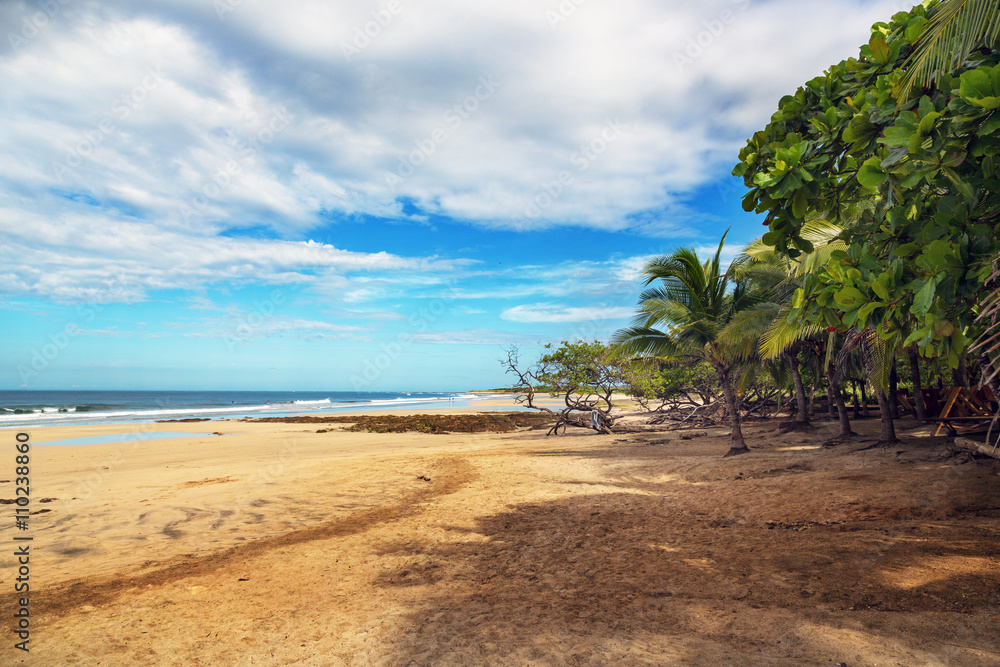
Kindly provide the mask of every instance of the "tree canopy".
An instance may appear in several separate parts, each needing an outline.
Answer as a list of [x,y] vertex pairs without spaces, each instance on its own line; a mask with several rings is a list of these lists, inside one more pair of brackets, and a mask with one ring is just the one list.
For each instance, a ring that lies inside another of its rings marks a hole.
[[742,177],[749,190],[743,208],[766,214],[763,241],[791,259],[814,250],[803,230],[809,220],[822,219],[842,226],[845,249],[832,252],[828,264],[805,276],[788,317],[837,329],[872,329],[890,346],[917,344],[925,357],[943,356],[953,368],[970,341],[982,288],[1000,247],[996,227],[1000,212],[1000,61],[993,33],[983,34],[968,52],[961,53],[954,70],[940,74],[933,83],[902,93],[914,46],[950,2],[930,1],[873,26],[869,43],[861,47],[859,57],[842,61],[781,100],[769,124],[746,142],[733,173]]

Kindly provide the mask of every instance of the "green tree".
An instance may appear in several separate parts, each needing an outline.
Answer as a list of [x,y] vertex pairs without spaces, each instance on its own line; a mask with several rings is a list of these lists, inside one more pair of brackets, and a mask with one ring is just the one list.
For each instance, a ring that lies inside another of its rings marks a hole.
[[[881,359],[893,359],[897,350],[915,343],[924,357],[942,356],[953,369],[975,333],[974,317],[991,260],[1000,250],[1000,236],[995,232],[1000,209],[1000,57],[988,33],[967,53],[960,53],[955,71],[941,75],[928,88],[897,99],[912,48],[957,0],[942,3],[933,1],[874,25],[869,42],[858,57],[841,62],[781,101],[769,124],[749,140],[734,171],[749,188],[743,207],[765,214],[769,229],[762,241],[793,258],[814,249],[802,233],[806,219],[823,218],[843,224],[846,249],[832,253],[828,265],[806,276],[793,302],[790,317],[843,331],[873,329],[867,349]],[[880,372],[872,381],[878,391],[885,392],[888,378]]]
[[914,84],[926,88],[947,74],[958,68],[969,55],[982,44],[996,44],[1000,36],[1000,14],[996,0],[948,0],[941,3],[938,9],[929,20],[903,65],[906,72],[897,85],[895,94],[898,99],[908,99]]
[[[558,349],[546,344],[546,351],[530,369],[522,370],[519,366],[519,357],[517,348],[508,348],[506,360],[501,360],[507,372],[519,378],[513,388],[524,393],[514,400],[519,404],[553,415],[557,421],[548,434],[558,434],[560,428],[564,430],[569,426],[592,429],[600,433],[611,433],[614,422],[612,395],[626,386],[627,378],[621,362],[613,358],[607,345],[597,341],[589,342],[583,341],[573,342],[563,341]],[[558,411],[535,403],[538,390],[563,399],[564,407]]]
[[738,399],[734,384],[736,369],[753,355],[756,344],[721,335],[737,314],[759,303],[763,298],[750,281],[737,279],[733,267],[723,270],[720,259],[725,240],[725,233],[713,258],[703,263],[693,249],[683,248],[651,260],[644,268],[646,290],[640,294],[637,314],[632,325],[617,332],[611,341],[627,356],[643,358],[673,358],[688,355],[711,364],[718,377],[724,398],[731,428],[731,447],[726,456],[748,452],[741,428]]
[[755,307],[746,314],[744,325],[754,329],[763,329],[760,334],[760,353],[763,359],[786,358],[794,383],[797,411],[795,423],[808,424],[807,401],[799,367],[799,353],[823,358],[808,360],[825,370],[829,398],[836,407],[841,431],[830,443],[840,442],[853,436],[841,386],[843,375],[842,365],[836,363],[837,336],[832,332],[823,332],[820,325],[789,317],[795,291],[801,287],[805,276],[823,268],[829,261],[834,252],[842,251],[847,247],[840,237],[844,229],[840,226],[821,219],[813,219],[803,225],[802,236],[814,249],[809,253],[790,259],[759,239],[747,245],[739,262],[743,271],[751,275],[769,277],[775,284],[771,301]]
[[[692,411],[700,409],[712,403],[718,396],[718,384],[714,369],[707,363],[694,358],[683,357],[678,359],[648,359],[630,360],[623,366],[628,380],[627,393],[648,410],[676,410],[682,407],[690,407]],[[660,403],[655,407],[650,407],[655,403]]]

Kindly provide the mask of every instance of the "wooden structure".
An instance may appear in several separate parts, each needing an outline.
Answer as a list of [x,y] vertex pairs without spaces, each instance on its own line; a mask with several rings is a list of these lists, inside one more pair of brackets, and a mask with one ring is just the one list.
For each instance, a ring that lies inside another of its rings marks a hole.
[[[965,387],[956,387],[951,389],[944,403],[940,407],[936,417],[928,417],[926,421],[938,423],[938,427],[934,435],[939,435],[942,429],[947,428],[950,434],[954,435],[959,431],[968,431],[987,427],[992,420],[997,409],[996,399],[989,387],[985,387],[975,391]],[[925,402],[928,414],[934,414],[931,402],[927,401],[928,397],[925,393]],[[937,403],[937,397],[931,397],[935,406]]]

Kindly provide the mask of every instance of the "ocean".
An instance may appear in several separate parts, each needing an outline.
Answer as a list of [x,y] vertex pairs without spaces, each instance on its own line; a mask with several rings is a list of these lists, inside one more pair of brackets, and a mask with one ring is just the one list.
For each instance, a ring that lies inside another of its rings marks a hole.
[[462,406],[487,397],[464,393],[422,392],[214,391],[29,391],[8,390],[0,392],[0,429],[66,425],[117,423],[146,423],[160,420],[202,418],[229,418],[285,416],[318,412],[342,412],[372,409]]

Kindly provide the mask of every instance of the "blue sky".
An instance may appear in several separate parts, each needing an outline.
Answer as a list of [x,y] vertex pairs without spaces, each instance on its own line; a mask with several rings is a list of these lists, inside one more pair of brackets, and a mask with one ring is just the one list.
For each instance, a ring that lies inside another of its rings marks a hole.
[[103,389],[461,390],[503,386],[502,346],[518,345],[528,360],[546,343],[575,338],[606,339],[633,313],[643,262],[685,244],[707,254],[730,227],[728,255],[761,233],[760,220],[740,210],[741,185],[729,175],[741,144],[767,121],[779,98],[867,43],[868,26],[910,6],[896,2],[848,0],[627,0],[383,1],[150,0],[146,2],[53,0],[0,4],[0,147],[0,389]]

